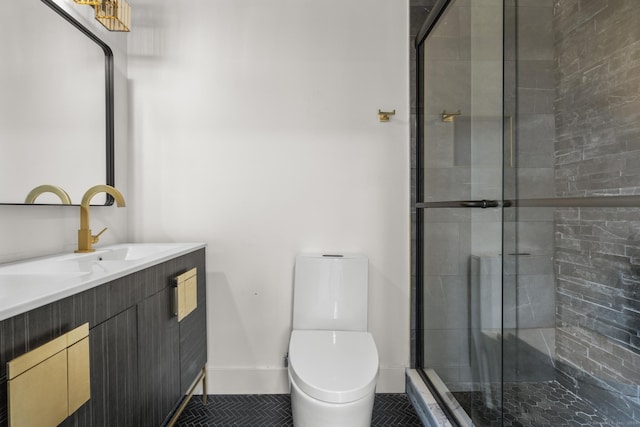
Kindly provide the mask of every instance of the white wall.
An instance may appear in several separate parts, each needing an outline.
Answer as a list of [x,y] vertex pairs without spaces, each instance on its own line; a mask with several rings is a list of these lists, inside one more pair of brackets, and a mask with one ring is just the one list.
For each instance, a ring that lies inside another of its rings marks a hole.
[[[77,230],[79,226],[79,208],[67,206],[20,206],[0,205],[0,262],[6,262],[55,253],[74,251],[77,245]],[[123,193],[128,202],[131,202],[127,189],[127,161],[126,148],[128,143],[127,139],[128,117],[126,72],[127,68],[126,45],[126,35],[118,33],[110,33],[102,28],[92,17],[92,8],[74,4],[72,0],[55,0],[59,4],[93,31],[111,47],[114,53],[115,75],[115,125],[116,185]],[[118,209],[114,207],[94,207],[91,212],[91,227],[95,232],[106,226],[110,229],[101,236],[101,244],[128,241],[128,232],[127,209]],[[68,156],[74,153],[60,152],[59,156]],[[19,182],[22,178],[16,175],[15,182]],[[55,157],[48,160],[55,163]],[[11,185],[5,182],[1,185]]]
[[[168,0],[132,0],[134,24],[129,39],[130,139],[130,233],[135,241],[203,241],[208,243],[207,266],[210,388],[217,393],[275,393],[288,391],[283,361],[291,326],[293,256],[300,251],[359,251],[370,257],[370,328],[377,342],[382,370],[378,392],[404,392],[404,368],[409,364],[409,198],[408,1],[389,0],[196,0],[180,5]],[[398,111],[389,123],[378,123],[378,108]]]

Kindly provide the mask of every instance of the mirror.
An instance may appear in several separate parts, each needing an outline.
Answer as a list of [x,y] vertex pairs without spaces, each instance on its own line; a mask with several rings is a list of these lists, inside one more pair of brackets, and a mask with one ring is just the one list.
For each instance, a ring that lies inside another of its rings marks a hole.
[[[114,184],[113,145],[113,54],[109,47],[52,0],[1,0],[0,15],[6,18],[0,28],[0,158],[0,204],[24,204],[26,197],[32,189],[44,184],[59,186],[68,193],[74,205],[78,205],[85,191],[94,184]],[[36,198],[35,204],[61,204],[60,198],[51,193],[44,193]],[[112,204],[112,199],[99,194],[92,200],[92,204]]]

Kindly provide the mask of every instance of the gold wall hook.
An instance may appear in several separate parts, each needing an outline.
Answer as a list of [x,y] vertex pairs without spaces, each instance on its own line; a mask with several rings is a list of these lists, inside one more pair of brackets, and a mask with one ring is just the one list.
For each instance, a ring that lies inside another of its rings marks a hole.
[[446,108],[442,113],[442,122],[450,123],[453,122],[455,116],[460,116],[461,114],[461,110],[456,111],[458,112],[451,113],[446,111]]
[[390,112],[386,112],[382,111],[379,109],[378,113],[379,121],[382,122],[388,122],[390,118],[389,116],[397,114],[395,108],[394,110]]

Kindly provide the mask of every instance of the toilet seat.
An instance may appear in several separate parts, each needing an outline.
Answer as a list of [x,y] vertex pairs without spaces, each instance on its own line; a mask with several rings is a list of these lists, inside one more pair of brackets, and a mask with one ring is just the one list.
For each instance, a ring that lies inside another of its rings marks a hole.
[[371,334],[367,332],[348,331],[294,330],[291,335],[289,347],[289,371],[291,378],[300,389],[308,395],[316,399],[330,403],[343,403],[356,401],[374,392],[378,375],[378,356],[376,346]]

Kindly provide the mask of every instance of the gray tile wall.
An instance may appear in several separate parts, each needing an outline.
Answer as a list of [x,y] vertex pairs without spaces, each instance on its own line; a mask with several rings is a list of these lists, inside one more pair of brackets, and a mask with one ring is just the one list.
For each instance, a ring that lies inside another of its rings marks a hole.
[[[423,104],[424,124],[424,155],[423,184],[426,201],[466,200],[471,198],[471,128],[468,118],[471,113],[471,9],[467,3],[458,0],[450,5],[425,43]],[[468,323],[469,319],[468,275],[469,257],[471,253],[472,215],[469,210],[447,209],[431,209],[423,211],[424,260],[417,260],[423,264],[424,296],[424,364],[433,368],[449,388],[457,388],[454,384],[471,381]],[[468,120],[442,121],[442,110],[454,112],[460,109]]]
[[[640,194],[640,2],[636,0],[556,0],[554,5],[553,30],[555,53],[555,188],[557,196],[580,196],[618,194]],[[588,209],[568,208],[555,211],[555,260],[557,297],[556,332],[557,357],[568,373],[575,373],[575,367],[589,375],[588,380],[619,395],[627,396],[632,413],[640,392],[640,260],[640,209]]]
[[[555,130],[553,108],[554,90],[554,51],[551,29],[553,5],[549,0],[508,2],[505,11],[505,115],[514,118],[510,126],[505,126],[504,141],[505,147],[504,178],[505,198],[545,198],[554,196],[554,150]],[[526,330],[541,328],[553,328],[555,324],[555,284],[553,278],[553,246],[554,226],[552,210],[537,208],[518,208],[505,211],[505,225],[504,229],[505,259],[504,302],[505,328],[515,328],[514,335],[526,335]]]
[[[476,2],[457,0],[449,6],[426,43],[427,56],[424,60],[424,172],[423,181],[426,201],[445,201],[477,199],[494,199],[500,197],[501,156],[500,147],[502,96],[501,98],[502,42],[501,25],[502,5],[500,0]],[[424,213],[425,258],[421,260],[424,270],[425,364],[434,369],[451,390],[469,386],[473,381],[469,329],[472,308],[480,298],[469,298],[469,267],[471,254],[493,257],[500,252],[501,210],[431,209]],[[449,123],[442,120],[443,110],[462,114]],[[500,310],[500,297],[490,298],[491,306],[487,310]]]

